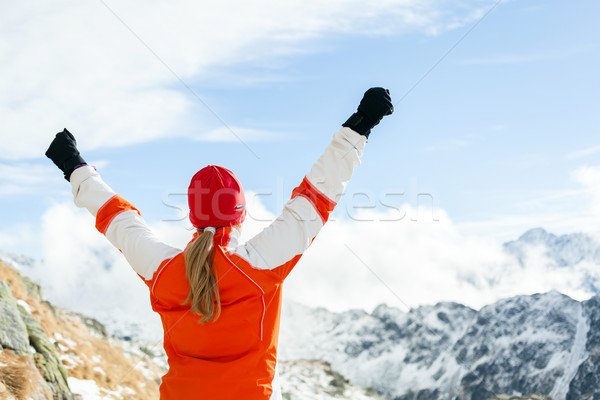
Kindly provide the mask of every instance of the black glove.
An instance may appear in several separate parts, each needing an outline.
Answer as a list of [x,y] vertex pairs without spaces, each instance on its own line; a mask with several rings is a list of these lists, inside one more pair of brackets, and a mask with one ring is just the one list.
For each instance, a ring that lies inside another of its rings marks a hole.
[[63,171],[66,180],[70,182],[70,177],[75,168],[81,165],[86,165],[85,160],[81,157],[76,145],[76,141],[73,135],[65,128],[62,132],[57,133],[56,136],[50,145],[45,155],[52,160],[57,167]]
[[392,114],[394,110],[390,95],[389,90],[379,87],[375,87],[366,91],[358,107],[357,112],[352,115],[342,126],[350,128],[360,134],[368,137],[372,128],[378,124],[384,116]]

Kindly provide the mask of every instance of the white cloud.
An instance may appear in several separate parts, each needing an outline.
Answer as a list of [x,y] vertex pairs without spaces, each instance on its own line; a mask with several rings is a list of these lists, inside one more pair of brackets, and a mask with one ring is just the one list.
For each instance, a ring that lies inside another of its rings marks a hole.
[[585,205],[594,215],[596,219],[600,218],[600,166],[585,166],[574,171],[573,175],[574,179],[584,187],[588,195],[589,204]]
[[160,322],[151,310],[148,289],[127,263],[124,258],[94,227],[94,221],[87,211],[76,209],[71,203],[53,205],[44,215],[42,225],[42,244],[43,262],[30,271],[24,272],[43,285],[45,296],[57,305],[98,318],[112,329],[139,324],[141,329],[146,329],[141,335],[160,340]]
[[38,195],[42,193],[46,194],[52,192],[57,192],[56,187],[64,186],[64,179],[62,173],[48,160],[47,164],[25,163],[24,162],[11,164],[0,163],[0,199],[19,195],[32,194],[36,193]]
[[577,159],[589,156],[597,153],[600,152],[600,146],[595,146],[576,151],[571,152],[565,155],[564,157],[566,160],[570,160]]
[[[417,212],[408,205],[400,213],[361,211],[355,220],[337,219],[328,223],[287,280],[284,291],[285,298],[313,306],[321,306],[336,310],[355,308],[369,309],[383,302],[400,307],[427,304],[450,299],[476,308],[503,297],[526,293],[544,292],[555,289],[579,299],[591,295],[580,287],[586,276],[598,277],[597,266],[582,263],[572,268],[556,268],[538,248],[532,250],[524,268],[504,252],[501,244],[497,239],[475,233],[467,234],[440,209],[435,210],[438,221],[434,221],[429,213]],[[150,310],[148,290],[119,253],[94,228],[93,218],[85,211],[76,209],[71,203],[53,205],[44,215],[40,237],[42,244],[44,262],[26,273],[41,282],[49,299],[59,305],[97,317],[114,329],[127,324],[140,326],[142,336],[160,339],[160,322]],[[274,216],[266,208],[259,197],[248,192],[248,216],[243,229],[243,239],[248,239],[262,230]],[[151,225],[166,242],[181,248],[190,240],[192,232],[188,220],[176,222],[158,222]],[[416,222],[409,216],[420,215]],[[406,215],[399,221],[397,215]]]
[[[519,294],[543,292],[555,289],[580,299],[588,297],[592,294],[580,288],[585,276],[598,269],[593,266],[579,266],[575,269],[555,269],[542,254],[533,253],[525,268],[521,268],[515,260],[504,252],[501,243],[488,237],[475,235],[464,235],[441,209],[439,222],[425,219],[414,222],[407,220],[396,222],[355,222],[337,221],[327,226],[297,267],[286,284],[286,295],[295,300],[306,304],[340,310],[351,307],[369,309],[383,302],[403,308],[443,301],[456,301],[477,308],[501,298]],[[373,212],[372,217],[379,220],[385,216]]]
[[[83,150],[109,146],[118,146],[146,141],[165,136],[190,135],[200,119],[208,126],[219,127],[218,122],[134,36],[101,2],[81,2],[62,0],[50,4],[40,1],[0,3],[0,22],[3,27],[3,39],[0,45],[0,56],[4,61],[0,67],[0,130],[5,159],[40,157],[54,133],[67,126],[77,134]],[[464,25],[481,15],[480,3],[460,8],[445,0],[387,0],[369,3],[368,8],[362,0],[340,0],[325,2],[314,0],[295,0],[283,2],[274,0],[213,2],[174,1],[170,2],[109,2],[105,3],[185,82],[191,85],[223,67],[253,63],[266,63],[273,58],[310,51],[318,46],[316,39],[333,34],[348,35],[383,35],[412,31],[436,34]]]

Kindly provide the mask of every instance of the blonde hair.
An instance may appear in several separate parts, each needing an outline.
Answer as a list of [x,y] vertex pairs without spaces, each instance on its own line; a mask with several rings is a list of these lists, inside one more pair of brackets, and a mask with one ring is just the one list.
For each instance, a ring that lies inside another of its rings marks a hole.
[[195,314],[201,316],[199,323],[204,324],[216,320],[220,316],[221,310],[221,305],[219,292],[216,275],[213,270],[213,239],[214,235],[211,231],[205,230],[187,247],[184,254],[186,269],[186,273],[189,284],[190,290],[187,298],[183,304],[191,303],[191,311]]

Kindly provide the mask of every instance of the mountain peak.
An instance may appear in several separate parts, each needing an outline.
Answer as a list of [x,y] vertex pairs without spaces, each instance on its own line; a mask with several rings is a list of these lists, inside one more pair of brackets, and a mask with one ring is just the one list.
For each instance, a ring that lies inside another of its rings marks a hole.
[[[525,266],[529,255],[539,255],[540,248],[548,263],[552,263],[558,267],[573,267],[579,263],[585,261],[600,264],[600,241],[595,237],[589,234],[581,233],[575,233],[565,234],[558,236],[548,232],[542,228],[535,228],[527,231],[516,240],[504,243],[504,248],[507,253],[516,257],[521,266]],[[589,283],[594,289],[594,293],[600,293],[600,281],[597,286],[593,281]]]
[[543,228],[537,227],[528,230],[520,236],[518,240],[530,243],[545,243],[556,238],[554,234],[548,232]]

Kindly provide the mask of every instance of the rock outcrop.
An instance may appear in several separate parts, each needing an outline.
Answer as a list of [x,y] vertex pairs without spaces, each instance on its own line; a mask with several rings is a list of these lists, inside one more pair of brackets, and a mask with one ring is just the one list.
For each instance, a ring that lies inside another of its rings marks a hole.
[[130,345],[108,335],[102,324],[95,320],[54,306],[43,299],[40,287],[15,269],[0,260],[0,400],[10,399],[23,400],[75,400],[93,397],[107,399],[120,399],[145,400],[158,398],[158,387],[165,370],[152,361],[148,355],[149,349],[143,350],[136,346]]

